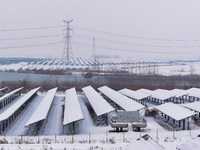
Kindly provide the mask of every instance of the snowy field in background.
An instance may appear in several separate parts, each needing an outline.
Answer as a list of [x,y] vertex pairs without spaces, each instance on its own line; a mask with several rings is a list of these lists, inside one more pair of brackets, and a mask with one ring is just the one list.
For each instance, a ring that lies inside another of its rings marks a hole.
[[[96,65],[99,65],[100,70],[120,70],[120,69],[135,73],[142,73],[147,74],[149,70],[151,70],[156,69],[156,73],[158,74],[170,76],[171,75],[185,75],[196,74],[200,74],[200,61],[198,60],[184,60],[180,61],[176,60],[164,60],[154,61],[156,60],[148,61],[131,60],[117,59],[98,59]],[[77,58],[72,60],[74,61],[69,65],[63,65],[63,63],[59,60],[52,60],[41,62],[22,62],[14,64],[0,65],[0,71],[13,70],[15,71],[20,70],[56,70],[73,69],[77,69],[81,70],[88,69],[94,69],[94,60],[90,59],[82,58]]]

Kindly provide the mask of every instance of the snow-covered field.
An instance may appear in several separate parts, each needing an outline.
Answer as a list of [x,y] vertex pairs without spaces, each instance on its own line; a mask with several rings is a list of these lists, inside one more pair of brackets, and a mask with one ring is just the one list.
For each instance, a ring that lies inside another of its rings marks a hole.
[[[163,118],[158,118],[148,117],[144,116],[144,112],[141,113],[141,117],[144,117],[147,121],[147,127],[140,132],[132,131],[115,133],[117,132],[109,132],[113,130],[110,125],[106,126],[104,125],[96,126],[93,121],[89,112],[85,104],[86,99],[85,95],[79,94],[78,96],[85,119],[81,123],[77,130],[78,133],[75,136],[69,133],[70,130],[65,130],[62,125],[63,121],[63,112],[62,107],[63,103],[64,95],[63,93],[57,93],[52,104],[49,114],[43,125],[40,130],[38,136],[33,136],[34,129],[31,129],[31,127],[25,127],[26,123],[33,113],[36,108],[44,97],[44,93],[39,93],[28,105],[24,111],[20,114],[14,122],[6,128],[5,132],[1,134],[0,143],[1,143],[7,140],[8,144],[0,144],[0,149],[114,149],[122,149],[126,150],[133,149],[139,149],[143,150],[151,148],[157,150],[163,149],[175,150],[179,146],[181,146],[183,150],[187,150],[186,149],[183,144],[186,142],[193,146],[193,149],[199,149],[200,147],[198,144],[193,144],[200,140],[196,136],[200,134],[200,127],[191,122],[191,130],[179,131],[169,131],[169,129],[173,129],[170,125],[164,122]],[[154,139],[145,141],[142,137],[139,141],[137,139],[146,134],[147,134]],[[21,96],[8,105],[4,108],[0,110],[0,113],[6,109],[10,109],[8,108],[23,96]],[[155,105],[148,102],[147,106],[151,107]],[[155,143],[152,144],[152,140]]]
[[63,63],[59,60],[54,59],[52,60],[41,62],[39,62],[41,61],[28,63],[29,62],[22,62],[13,64],[1,65],[0,63],[0,71],[13,70],[15,71],[20,70],[53,70],[74,69],[80,69],[78,70],[93,69],[97,65],[99,69],[104,70],[111,70],[115,69],[119,70],[123,69],[134,73],[147,73],[150,71],[156,71],[157,74],[168,75],[187,75],[192,73],[193,74],[200,74],[200,60],[149,60],[143,61],[145,60],[137,60],[133,59],[129,60],[123,59],[98,59],[96,64],[94,66],[94,62],[92,60],[92,59],[74,58],[69,65],[63,65]]

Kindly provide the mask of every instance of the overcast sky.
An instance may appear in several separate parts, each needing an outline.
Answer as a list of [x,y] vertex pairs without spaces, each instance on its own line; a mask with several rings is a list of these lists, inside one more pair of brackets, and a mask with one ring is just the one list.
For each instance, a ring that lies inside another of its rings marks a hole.
[[[123,57],[147,58],[168,58],[172,57],[189,58],[195,58],[199,57],[200,49],[200,0],[122,0],[38,0],[0,0],[0,56],[50,56],[61,57],[63,50],[63,33],[64,25],[63,20],[73,20],[70,27],[73,28],[72,50],[75,57],[91,57],[92,53],[93,37],[95,37],[96,54],[103,55],[119,55]],[[40,29],[45,26],[47,29]]]

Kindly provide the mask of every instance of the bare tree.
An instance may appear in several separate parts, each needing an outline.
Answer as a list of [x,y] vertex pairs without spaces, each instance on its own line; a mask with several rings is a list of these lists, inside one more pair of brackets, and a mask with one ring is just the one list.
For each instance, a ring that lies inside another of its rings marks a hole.
[[195,70],[194,65],[192,62],[190,65],[190,74],[193,75],[194,75]]

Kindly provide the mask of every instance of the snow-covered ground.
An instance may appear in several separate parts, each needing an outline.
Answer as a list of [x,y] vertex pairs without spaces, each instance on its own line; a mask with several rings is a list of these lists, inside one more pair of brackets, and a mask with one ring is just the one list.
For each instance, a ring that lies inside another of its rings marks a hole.
[[158,68],[159,72],[160,73],[164,75],[170,76],[171,75],[189,75],[193,72],[195,74],[200,74],[200,62],[196,62],[192,63],[185,63],[179,64],[181,63],[169,65],[164,66],[164,65],[162,66],[161,64]]
[[107,132],[111,130],[112,130],[111,126],[95,126],[90,115],[84,102],[85,102],[86,97],[84,95],[80,95],[79,98],[79,99],[83,113],[85,118],[80,125],[80,134],[90,133],[94,133],[99,132],[97,133],[103,132]]
[[[191,60],[193,59],[187,60],[157,60],[151,61],[137,60],[133,59],[129,61],[128,61],[124,59],[117,59],[111,60],[113,59],[107,59],[106,61],[103,59],[99,59],[97,64],[102,64],[98,67],[103,70],[122,69],[132,72],[137,73],[147,73],[150,71],[154,71],[159,74],[166,75],[187,75],[192,73],[195,74],[200,74],[200,60]],[[15,64],[0,65],[0,71],[13,70],[17,71],[18,70],[48,70],[62,70],[62,68],[77,69],[81,69],[83,70],[87,68],[92,69],[94,68],[93,63],[88,63],[85,58],[85,60],[81,63],[79,62],[75,63],[76,61],[72,62],[70,65],[64,66],[60,61],[61,60],[56,60],[56,62],[58,61],[60,62],[58,63],[46,63],[46,61],[41,63],[39,62],[33,63],[22,62]],[[78,58],[73,59],[77,61]]]
[[37,107],[41,101],[43,97],[44,96],[37,96],[34,100],[30,102],[26,108],[18,117],[5,131],[4,134],[9,135],[27,135],[29,128],[25,128],[25,125],[30,117]]
[[51,107],[49,114],[45,122],[45,124],[41,130],[42,131],[38,134],[47,135],[52,135],[56,134],[59,135],[63,134],[63,122],[62,115],[63,111],[62,104],[62,100],[64,100],[64,95],[62,96],[55,96],[54,100]]

